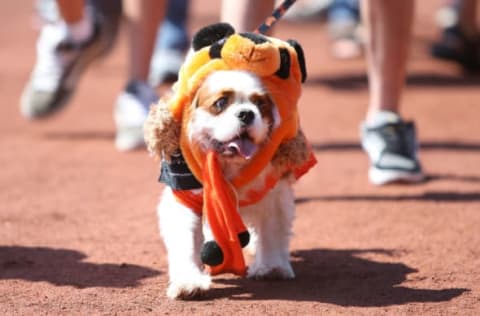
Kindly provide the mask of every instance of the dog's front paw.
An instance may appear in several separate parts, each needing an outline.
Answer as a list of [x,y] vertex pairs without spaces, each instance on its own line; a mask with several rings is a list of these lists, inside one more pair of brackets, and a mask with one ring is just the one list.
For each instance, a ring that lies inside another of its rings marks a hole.
[[186,275],[179,279],[175,280],[171,280],[167,290],[167,296],[172,299],[190,300],[195,299],[202,297],[205,292],[210,288],[211,282],[211,277],[207,274],[202,273],[195,275]]
[[247,277],[252,279],[261,280],[286,280],[295,278],[295,274],[289,262],[279,265],[271,265],[273,266],[262,264],[255,264],[249,267],[247,273]]

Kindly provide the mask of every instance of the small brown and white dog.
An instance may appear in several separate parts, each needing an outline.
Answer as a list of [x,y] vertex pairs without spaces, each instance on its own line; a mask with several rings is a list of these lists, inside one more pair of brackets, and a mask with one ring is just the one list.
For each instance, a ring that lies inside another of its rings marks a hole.
[[[247,71],[216,71],[209,75],[201,85],[193,101],[193,111],[189,119],[187,129],[189,142],[199,144],[204,151],[213,150],[218,151],[223,171],[227,179],[235,177],[241,169],[264,143],[268,142],[272,129],[279,124],[279,114],[276,106],[257,76]],[[291,185],[294,180],[292,175],[288,174],[279,180],[275,186],[260,202],[239,209],[240,215],[248,227],[252,237],[247,249],[254,254],[254,260],[248,265],[247,276],[254,279],[292,279],[295,275],[289,260],[289,244],[295,207],[294,196]],[[170,279],[167,294],[169,298],[189,298],[209,289],[211,282],[211,276],[204,271],[200,259],[200,249],[205,240],[212,240],[212,234],[207,224],[190,209],[177,201],[170,187],[166,187],[157,209],[161,233],[168,252],[169,274]],[[277,167],[273,161],[256,179],[237,192],[239,199],[250,188],[263,185],[269,169]],[[155,113],[151,113],[145,129],[155,130],[156,126]],[[145,136],[150,149],[157,146],[151,137]]]
[[[295,275],[289,260],[289,246],[295,209],[292,183],[315,164],[315,158],[299,126],[297,104],[306,75],[304,55],[300,45],[294,40],[284,41],[254,33],[236,33],[229,24],[220,23],[202,28],[193,38],[192,49],[179,73],[179,78],[172,90],[172,96],[162,98],[156,106],[152,106],[144,126],[146,143],[150,152],[163,160],[161,181],[167,183],[157,209],[161,234],[168,254],[169,277],[167,297],[185,299],[192,298],[211,288],[211,274],[229,272],[255,279],[292,279]],[[241,248],[246,245],[252,258],[246,267]]]

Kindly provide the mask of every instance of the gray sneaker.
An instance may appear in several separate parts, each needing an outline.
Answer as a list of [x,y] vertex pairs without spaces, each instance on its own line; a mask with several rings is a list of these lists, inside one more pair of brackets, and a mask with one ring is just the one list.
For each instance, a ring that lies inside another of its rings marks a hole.
[[109,48],[111,41],[107,43],[107,37],[104,33],[104,25],[94,12],[90,9],[90,13],[95,24],[92,36],[83,43],[75,43],[68,39],[65,24],[61,22],[50,23],[43,25],[37,44],[37,61],[21,97],[20,106],[21,113],[27,118],[34,119],[48,116],[63,108],[72,95],[82,73],[93,60],[103,54]]
[[381,185],[394,182],[421,182],[424,178],[421,166],[417,158],[418,144],[416,140],[415,126],[413,122],[403,122],[397,114],[390,112],[382,112],[378,114],[379,118],[373,125],[366,125],[364,122],[361,127],[361,140],[362,146],[370,158],[371,165],[369,171],[369,180],[376,185]]
[[115,141],[116,148],[120,151],[127,151],[136,149],[144,146],[145,144],[144,140],[143,125],[151,105],[159,99],[154,89],[146,83],[139,81],[132,81],[127,86],[123,92],[118,96],[114,112],[114,118],[117,131]]

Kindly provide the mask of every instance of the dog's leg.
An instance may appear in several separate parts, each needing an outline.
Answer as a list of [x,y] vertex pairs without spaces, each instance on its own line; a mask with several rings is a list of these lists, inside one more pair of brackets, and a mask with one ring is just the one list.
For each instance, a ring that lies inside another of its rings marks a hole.
[[273,190],[259,203],[253,206],[247,207],[242,213],[245,217],[246,222],[252,225],[257,236],[255,257],[254,262],[248,267],[248,277],[256,279],[291,279],[295,277],[289,258],[289,241],[290,239],[295,207],[294,202],[293,192],[287,180],[281,180]]
[[211,286],[211,277],[202,271],[199,252],[203,241],[201,225],[201,218],[189,209],[176,201],[170,188],[166,187],[162,199],[158,207],[159,223],[161,234],[167,249],[169,270],[169,285],[167,291],[167,297],[175,299],[190,299],[200,295]]

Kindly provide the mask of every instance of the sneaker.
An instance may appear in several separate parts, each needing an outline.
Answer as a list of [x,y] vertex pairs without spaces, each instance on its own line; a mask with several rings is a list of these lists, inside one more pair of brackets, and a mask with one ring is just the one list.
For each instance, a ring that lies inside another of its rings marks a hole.
[[154,89],[146,83],[139,81],[132,81],[126,86],[125,90],[121,93],[117,99],[114,114],[114,118],[117,130],[115,142],[116,148],[120,151],[127,151],[136,149],[145,146],[143,129],[143,125],[148,113],[150,106],[159,99]]
[[433,57],[456,62],[463,67],[464,71],[468,73],[478,73],[480,70],[480,35],[475,38],[468,38],[461,32],[457,26],[444,29],[440,40],[432,45],[430,53]]
[[416,140],[415,126],[413,122],[403,122],[398,115],[392,112],[385,111],[377,114],[372,123],[367,124],[363,123],[361,129],[361,140],[362,146],[370,158],[371,165],[369,171],[369,180],[376,185],[381,185],[394,182],[421,182],[424,178],[421,166],[417,158],[418,144]]
[[21,113],[27,118],[34,119],[48,116],[63,108],[72,95],[81,75],[90,63],[108,49],[110,43],[106,43],[107,39],[104,33],[103,26],[100,19],[90,10],[95,24],[90,38],[81,43],[73,43],[67,36],[67,28],[63,22],[49,23],[43,26],[37,43],[37,62],[21,97],[20,104]]
[[181,51],[170,49],[160,49],[155,51],[151,63],[150,68],[149,81],[152,86],[156,86],[160,85],[164,83],[175,82],[177,79],[179,71],[183,63],[184,59],[184,55],[183,51]]

